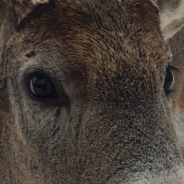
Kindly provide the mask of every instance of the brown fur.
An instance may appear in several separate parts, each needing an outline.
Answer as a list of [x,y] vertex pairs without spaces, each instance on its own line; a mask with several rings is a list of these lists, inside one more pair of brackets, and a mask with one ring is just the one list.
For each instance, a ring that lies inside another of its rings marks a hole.
[[[170,110],[172,95],[166,95],[163,88],[167,63],[167,49],[160,29],[158,8],[150,1],[144,0],[125,0],[120,2],[103,0],[56,0],[44,5],[38,5],[27,15],[22,17],[18,15],[19,22],[14,16],[13,11],[4,3],[0,2],[0,7],[7,8],[7,11],[0,15],[1,24],[0,35],[1,56],[0,61],[1,70],[0,119],[0,183],[5,184],[59,184],[129,184],[169,184],[180,184],[184,183],[183,172],[183,161],[177,146],[177,139],[172,124],[172,115]],[[33,70],[42,71],[47,74],[52,81],[59,96],[57,101],[48,100],[40,101],[31,99],[26,90],[26,76]],[[60,110],[56,117],[54,114],[58,106]]]
[[175,76],[175,83],[173,87],[173,111],[173,116],[175,127],[177,127],[181,130],[179,131],[181,132],[177,133],[177,138],[179,142],[179,146],[182,154],[184,158],[184,146],[183,142],[184,128],[183,130],[184,122],[184,115],[183,117],[184,103],[183,95],[184,89],[184,85],[183,81],[184,75],[184,67],[183,63],[184,57],[184,47],[183,42],[184,44],[183,32],[184,34],[184,29],[183,29],[176,35],[170,41],[170,43],[173,54],[173,65],[179,70],[174,72]]

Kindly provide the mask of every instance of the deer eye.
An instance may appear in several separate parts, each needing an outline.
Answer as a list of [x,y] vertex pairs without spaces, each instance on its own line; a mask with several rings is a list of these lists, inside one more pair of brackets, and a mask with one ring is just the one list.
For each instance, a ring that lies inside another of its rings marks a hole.
[[170,67],[167,67],[166,72],[165,81],[164,85],[164,89],[166,93],[170,93],[171,91],[171,89],[174,83],[174,77],[173,72],[172,72]]
[[43,76],[36,75],[31,77],[29,87],[30,85],[30,92],[33,97],[40,98],[50,98],[57,97],[57,94],[53,86],[49,80]]

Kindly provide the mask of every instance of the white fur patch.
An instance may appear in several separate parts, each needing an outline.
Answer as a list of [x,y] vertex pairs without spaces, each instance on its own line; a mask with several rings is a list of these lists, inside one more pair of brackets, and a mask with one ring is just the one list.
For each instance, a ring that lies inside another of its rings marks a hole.
[[165,38],[165,40],[169,39],[171,37],[183,27],[184,23],[184,0],[182,0],[176,9],[173,8],[171,3],[169,4],[164,4],[163,8],[161,10],[160,15],[161,25],[161,29]]
[[167,170],[163,171],[158,174],[154,174],[144,171],[146,172],[138,173],[140,172],[132,174],[128,181],[123,181],[119,184],[183,184],[184,182],[184,168],[182,164],[181,165],[177,165],[172,168],[172,170]]
[[31,4],[35,5],[40,4],[44,4],[49,2],[49,0],[16,0],[21,3],[22,3],[26,1]]
[[166,6],[163,9],[161,13],[161,26],[162,30],[167,26],[173,22],[174,21],[176,21],[182,18],[183,16],[184,18],[184,1],[181,1],[180,6],[179,4],[178,8],[175,9],[169,8]]
[[40,4],[44,4],[49,2],[49,0],[31,0],[31,3],[34,5]]

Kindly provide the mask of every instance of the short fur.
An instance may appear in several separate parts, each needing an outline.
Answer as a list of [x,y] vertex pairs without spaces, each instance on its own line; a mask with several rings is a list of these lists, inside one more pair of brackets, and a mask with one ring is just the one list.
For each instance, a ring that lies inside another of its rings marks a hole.
[[[172,124],[173,120],[172,95],[166,95],[163,88],[165,77],[165,72],[169,61],[168,50],[161,29],[159,11],[164,12],[160,3],[156,7],[152,0],[124,0],[120,1],[112,0],[57,0],[44,4],[27,6],[26,2],[19,4],[12,0],[12,6],[0,1],[0,55],[0,150],[0,183],[5,184],[184,184],[183,160],[178,145],[178,137]],[[48,76],[58,94],[58,100],[46,99],[41,101],[32,99],[28,93],[29,77],[33,72],[41,72]],[[24,11],[17,11],[23,7]]]

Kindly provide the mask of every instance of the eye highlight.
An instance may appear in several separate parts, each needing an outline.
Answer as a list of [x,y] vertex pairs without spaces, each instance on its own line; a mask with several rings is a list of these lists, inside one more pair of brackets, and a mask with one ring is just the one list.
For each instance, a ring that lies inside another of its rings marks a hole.
[[171,89],[174,83],[174,75],[172,71],[171,72],[171,68],[169,65],[166,70],[165,80],[164,85],[164,89],[167,94],[170,93],[171,93]]
[[32,78],[30,80],[30,92],[34,97],[39,98],[50,98],[57,97],[57,94],[55,90],[50,81],[46,78],[42,76],[40,76],[34,75],[36,76],[32,76]]
[[[25,70],[24,74],[22,78],[23,78],[21,82],[23,86],[23,88],[32,100],[41,101],[45,103],[49,103],[56,102],[59,98],[58,94],[58,90],[56,82],[46,73],[43,71],[39,69],[28,69],[30,70]],[[56,89],[57,87],[57,91]]]
[[60,81],[58,81],[57,77],[53,75],[48,72],[48,74],[44,71],[40,69],[34,69],[25,70],[24,74],[23,74],[21,82],[24,90],[27,94],[29,98],[36,102],[36,101],[45,105],[52,105],[65,106],[69,105],[69,98],[64,89],[63,86]]

